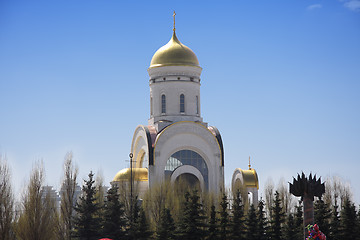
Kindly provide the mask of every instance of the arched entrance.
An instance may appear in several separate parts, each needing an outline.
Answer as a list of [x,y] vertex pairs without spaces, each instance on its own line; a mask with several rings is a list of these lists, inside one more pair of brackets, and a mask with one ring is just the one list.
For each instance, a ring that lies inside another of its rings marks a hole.
[[188,183],[190,187],[197,182],[199,183],[199,187],[204,190],[208,188],[208,168],[206,163],[204,159],[197,153],[191,150],[181,150],[176,152],[169,158],[165,167],[165,177],[170,178],[171,182],[180,181],[183,183]]
[[176,185],[181,187],[182,186],[187,187],[191,189],[196,189],[201,190],[200,186],[200,182],[198,178],[194,175],[190,173],[183,173],[176,178],[175,183]]

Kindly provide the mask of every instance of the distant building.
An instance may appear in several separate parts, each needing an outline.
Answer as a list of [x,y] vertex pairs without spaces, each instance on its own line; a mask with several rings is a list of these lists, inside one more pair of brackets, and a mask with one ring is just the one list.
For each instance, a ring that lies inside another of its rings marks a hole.
[[[73,200],[73,206],[75,206],[77,201],[81,195],[82,194],[82,190],[80,186],[77,184],[76,183],[75,190]],[[63,196],[65,192],[64,186],[62,186],[59,193],[60,195],[60,199],[62,195]]]
[[[41,192],[42,200],[43,198],[44,200],[48,193],[49,194],[51,199],[55,200],[56,208],[56,209],[60,211],[62,197],[65,192],[65,190],[63,186],[58,193],[56,190],[52,187],[54,186],[43,186]],[[78,184],[76,184],[75,189],[75,191],[73,199],[73,206],[75,206],[78,200],[83,193],[82,189],[81,188]],[[102,193],[105,198],[107,196],[107,192],[109,188],[108,186],[103,186],[102,189]]]
[[43,186],[41,192],[42,199],[45,199],[48,194],[50,195],[50,199],[53,199],[55,201],[55,205],[57,210],[60,210],[60,205],[61,199],[59,194],[54,188],[53,190],[53,186]]

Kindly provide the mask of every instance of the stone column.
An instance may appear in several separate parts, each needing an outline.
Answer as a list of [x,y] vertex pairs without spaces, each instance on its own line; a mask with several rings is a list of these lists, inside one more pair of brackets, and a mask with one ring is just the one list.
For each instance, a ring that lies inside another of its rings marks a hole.
[[308,195],[309,194],[305,194],[303,198],[304,210],[304,222],[304,240],[307,235],[307,230],[306,228],[309,224],[312,225],[314,224],[314,208],[313,197]]

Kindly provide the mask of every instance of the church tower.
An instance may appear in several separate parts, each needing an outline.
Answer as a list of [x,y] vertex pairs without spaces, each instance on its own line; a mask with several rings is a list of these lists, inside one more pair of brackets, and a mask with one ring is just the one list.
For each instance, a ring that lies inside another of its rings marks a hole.
[[190,121],[202,123],[200,111],[200,77],[202,69],[199,65],[197,57],[193,51],[179,41],[176,35],[174,26],[172,37],[169,42],[158,50],[156,52],[152,58],[148,71],[150,78],[149,82],[150,88],[150,115],[149,124],[155,126],[159,132],[165,127],[172,123],[182,121]]
[[[224,151],[221,136],[216,127],[208,127],[201,117],[200,90],[200,82],[201,68],[197,57],[192,50],[180,42],[176,35],[175,28],[175,12],[174,15],[174,26],[171,40],[155,52],[148,68],[150,93],[150,116],[147,126],[139,125],[135,130],[131,146],[131,150],[135,176],[134,180],[138,182],[143,190],[163,181],[168,180],[175,183],[180,180],[184,181],[191,185],[198,185],[202,191],[209,191],[217,193],[224,189]],[[115,176],[113,183],[124,181],[129,181],[128,176],[129,169],[124,169]],[[136,172],[140,172],[142,177],[137,177]]]

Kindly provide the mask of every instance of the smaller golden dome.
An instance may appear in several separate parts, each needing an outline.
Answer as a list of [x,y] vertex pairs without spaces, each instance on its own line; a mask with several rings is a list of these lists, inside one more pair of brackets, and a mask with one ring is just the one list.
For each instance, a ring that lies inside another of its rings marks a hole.
[[247,187],[251,187],[259,189],[258,178],[257,174],[255,170],[255,169],[250,168],[249,170],[241,170],[243,176],[244,184]]
[[[234,180],[236,181],[232,184],[236,184],[232,187],[240,187],[251,188],[255,188],[259,189],[259,184],[257,172],[256,173],[255,169],[251,168],[248,170],[244,170],[240,168],[237,168],[234,173],[233,178],[233,182]],[[240,176],[236,175],[234,175],[238,173],[242,174]],[[235,180],[234,177],[234,176],[237,176]]]
[[165,66],[194,66],[199,67],[199,63],[197,57],[193,51],[189,48],[181,43],[176,36],[175,32],[174,30],[172,37],[168,43],[160,48],[156,52],[153,56],[150,64],[150,68]]
[[[146,168],[134,168],[132,169],[133,181],[148,181],[148,169]],[[130,182],[131,173],[131,169],[130,168],[127,168],[123,169],[116,174],[113,180],[113,182],[128,181]]]

